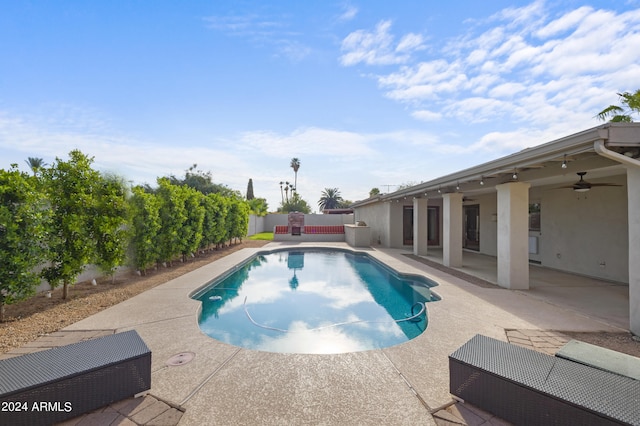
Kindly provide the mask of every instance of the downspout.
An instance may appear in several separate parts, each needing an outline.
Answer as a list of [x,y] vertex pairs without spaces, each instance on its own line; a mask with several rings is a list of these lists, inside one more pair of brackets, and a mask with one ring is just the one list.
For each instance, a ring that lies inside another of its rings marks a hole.
[[605,142],[602,138],[594,142],[594,148],[595,152],[602,156],[610,159],[620,163],[627,166],[640,167],[640,161],[626,156],[610,150],[605,146]]
[[[640,205],[640,197],[636,191],[630,191],[628,186],[628,205],[629,211],[628,215],[629,223],[629,286],[630,330],[633,335],[640,336],[640,266],[637,262],[638,254],[640,254],[640,222],[637,216],[637,212],[631,212]],[[630,178],[628,174],[632,174],[632,180],[637,183],[640,182],[640,161],[626,156],[610,150],[606,148],[604,140],[598,140],[594,142],[594,148],[595,152],[602,156],[620,163],[627,167],[627,182]]]

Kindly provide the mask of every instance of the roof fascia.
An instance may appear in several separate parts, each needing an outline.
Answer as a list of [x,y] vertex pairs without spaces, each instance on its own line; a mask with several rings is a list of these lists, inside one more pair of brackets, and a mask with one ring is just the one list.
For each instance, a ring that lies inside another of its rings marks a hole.
[[457,172],[392,193],[383,195],[381,199],[387,199],[420,194],[428,190],[432,191],[440,187],[451,186],[459,182],[472,179],[478,179],[482,176],[512,170],[555,158],[564,154],[571,155],[593,150],[593,142],[608,138],[607,125],[603,125],[531,148],[527,148],[513,154]]
[[479,179],[483,176],[514,170],[567,155],[573,155],[584,152],[594,151],[594,142],[603,141],[613,146],[638,145],[638,135],[640,131],[640,123],[607,123],[602,125],[530,148],[524,149],[516,153],[485,163],[428,181],[399,191],[370,198],[354,203],[351,207],[359,207],[387,200],[405,196],[418,196],[427,191],[433,191],[439,188],[452,186],[460,182],[475,179]]

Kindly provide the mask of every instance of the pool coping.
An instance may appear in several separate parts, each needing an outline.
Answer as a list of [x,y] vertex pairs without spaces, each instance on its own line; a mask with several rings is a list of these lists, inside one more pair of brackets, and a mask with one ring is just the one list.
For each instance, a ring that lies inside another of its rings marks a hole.
[[[452,403],[448,388],[448,355],[478,333],[506,341],[505,329],[573,330],[578,331],[619,330],[511,290],[482,288],[406,257],[406,251],[390,249],[352,249],[345,243],[285,243],[269,243],[258,249],[244,249],[166,283],[70,326],[64,330],[114,329],[118,331],[136,329],[152,351],[152,394],[186,409],[179,424],[206,424],[214,419],[217,424],[243,424],[258,421],[263,424],[301,423],[344,424],[414,423],[435,424],[432,413]],[[437,292],[441,300],[429,306],[429,327],[421,335],[405,343],[388,348],[344,354],[326,355],[309,355],[270,353],[238,348],[209,338],[200,331],[196,320],[201,302],[189,298],[190,294],[256,253],[289,247],[336,248],[367,253],[399,273],[422,275],[438,283]],[[165,362],[172,356],[185,350],[197,354],[192,362],[179,367],[168,367]]]

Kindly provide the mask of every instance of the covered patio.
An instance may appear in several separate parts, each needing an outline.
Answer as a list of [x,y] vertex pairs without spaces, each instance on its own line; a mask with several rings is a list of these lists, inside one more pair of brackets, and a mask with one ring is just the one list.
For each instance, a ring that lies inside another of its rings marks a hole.
[[[612,327],[627,331],[629,322],[629,286],[625,283],[610,281],[583,276],[530,264],[529,269],[529,289],[525,291],[516,290],[522,294],[579,314]],[[426,256],[414,256],[411,251],[404,250],[404,255],[427,265],[444,271],[458,277],[486,288],[500,288],[497,284],[497,258],[470,251],[463,251],[462,260],[462,265],[458,267],[447,267],[443,265],[442,249],[431,249]]]
[[602,305],[601,301],[615,293],[627,307],[619,310],[621,325],[636,335],[640,334],[640,201],[640,123],[610,123],[568,136],[486,163],[404,189],[357,202],[353,205],[356,221],[365,221],[371,228],[371,245],[380,247],[408,249],[416,256],[435,259],[444,266],[455,269],[465,268],[503,288],[527,291],[531,296],[544,292],[569,305],[575,297],[600,289],[601,294],[593,294],[593,316]]

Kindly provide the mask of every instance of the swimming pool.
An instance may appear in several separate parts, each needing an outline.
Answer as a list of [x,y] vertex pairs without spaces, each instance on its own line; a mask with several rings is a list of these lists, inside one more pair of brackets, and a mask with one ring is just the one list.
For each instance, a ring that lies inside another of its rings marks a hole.
[[259,254],[206,286],[191,297],[202,302],[199,320],[201,331],[213,338],[240,347],[271,352],[296,353],[346,353],[392,346],[415,338],[426,329],[428,322],[426,304],[441,298],[430,290],[436,283],[422,276],[398,274],[366,254],[337,250],[313,250],[277,251]]

